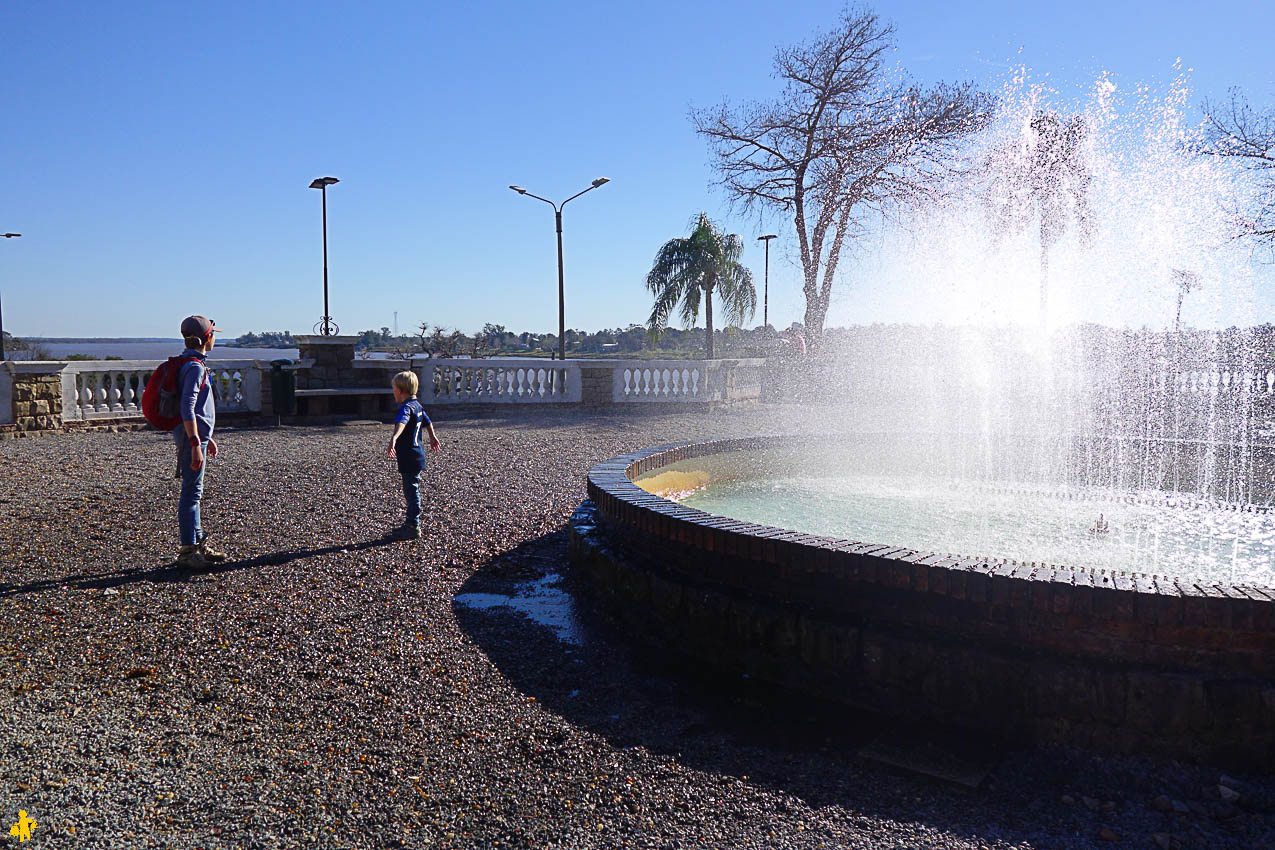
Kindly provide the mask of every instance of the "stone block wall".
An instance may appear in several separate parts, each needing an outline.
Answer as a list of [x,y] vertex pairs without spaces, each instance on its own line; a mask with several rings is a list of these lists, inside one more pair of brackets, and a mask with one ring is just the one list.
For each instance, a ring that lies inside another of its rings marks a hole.
[[61,374],[41,374],[17,373],[12,376],[11,392],[13,423],[21,431],[60,429],[63,403]]
[[597,407],[612,405],[613,375],[613,367],[607,366],[598,366],[590,367],[582,366],[580,370],[581,382],[581,404],[587,407]]
[[755,361],[746,363],[732,362],[724,369],[725,375],[725,400],[730,403],[749,403],[761,401],[762,392],[762,363]]

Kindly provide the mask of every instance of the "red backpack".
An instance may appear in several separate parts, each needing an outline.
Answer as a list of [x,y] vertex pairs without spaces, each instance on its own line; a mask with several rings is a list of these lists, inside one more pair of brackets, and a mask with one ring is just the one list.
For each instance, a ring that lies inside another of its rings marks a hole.
[[[187,362],[198,361],[198,358],[178,355],[170,358],[153,371],[143,391],[141,408],[144,417],[148,423],[160,430],[171,431],[181,424],[180,393],[177,381],[181,369]],[[203,382],[200,386],[200,391],[207,385],[208,377],[207,369],[205,369]]]

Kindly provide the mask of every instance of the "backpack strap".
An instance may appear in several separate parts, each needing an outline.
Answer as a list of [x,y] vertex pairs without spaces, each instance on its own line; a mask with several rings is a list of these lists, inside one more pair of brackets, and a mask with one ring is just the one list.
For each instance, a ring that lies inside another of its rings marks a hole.
[[171,390],[166,388],[165,391],[177,391],[180,386],[180,373],[186,364],[192,362],[199,362],[203,370],[202,381],[199,386],[197,392],[201,392],[209,384],[209,371],[199,358],[176,356],[169,358],[168,363],[170,367],[168,373],[173,383]]
[[193,357],[184,357],[178,367],[178,373],[185,364],[192,362],[199,363],[203,371],[203,380],[199,387],[198,391],[202,391],[208,384],[209,380],[209,370],[204,361],[199,358]]

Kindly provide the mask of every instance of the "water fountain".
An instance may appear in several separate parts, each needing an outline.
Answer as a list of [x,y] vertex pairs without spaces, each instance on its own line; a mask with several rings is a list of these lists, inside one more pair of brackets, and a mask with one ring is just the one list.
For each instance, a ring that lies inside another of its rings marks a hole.
[[[1255,324],[1252,266],[1228,234],[1224,200],[1238,186],[1224,163],[1194,154],[1179,80],[1159,99],[1139,90],[1128,107],[1104,78],[1079,118],[1051,118],[1040,91],[1021,82],[974,161],[981,164],[951,201],[919,212],[921,226],[883,237],[882,288],[910,292],[912,309],[948,317],[943,326],[868,328],[838,344],[830,340],[818,368],[785,375],[783,384],[817,396],[833,420],[854,422],[835,437],[750,438],[660,447],[621,455],[590,470],[589,499],[573,517],[573,556],[635,635],[713,664],[860,706],[1006,736],[1264,767],[1275,761],[1275,446],[1265,428],[1275,416],[1275,374],[1259,352],[1270,351]],[[1044,190],[1036,160],[1055,182]]]

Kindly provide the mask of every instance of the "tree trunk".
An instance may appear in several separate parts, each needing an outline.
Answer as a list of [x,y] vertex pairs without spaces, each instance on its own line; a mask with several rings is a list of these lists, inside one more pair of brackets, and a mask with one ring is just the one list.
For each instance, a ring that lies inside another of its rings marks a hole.
[[1040,293],[1039,320],[1042,326],[1046,326],[1047,318],[1048,288],[1048,248],[1042,244],[1040,262],[1041,269],[1040,274]]
[[807,300],[807,307],[804,315],[805,335],[808,341],[812,346],[816,346],[821,338],[828,307],[828,299],[820,296],[816,296]]
[[1047,317],[1048,283],[1048,258],[1049,242],[1045,215],[1042,211],[1040,230],[1041,251],[1040,262],[1041,267],[1040,282],[1040,313],[1039,320],[1043,328],[1046,324]]
[[711,360],[714,359],[714,335],[713,322],[712,293],[713,287],[706,287],[705,294],[706,298],[705,303],[706,329],[707,331],[706,344],[707,359]]

